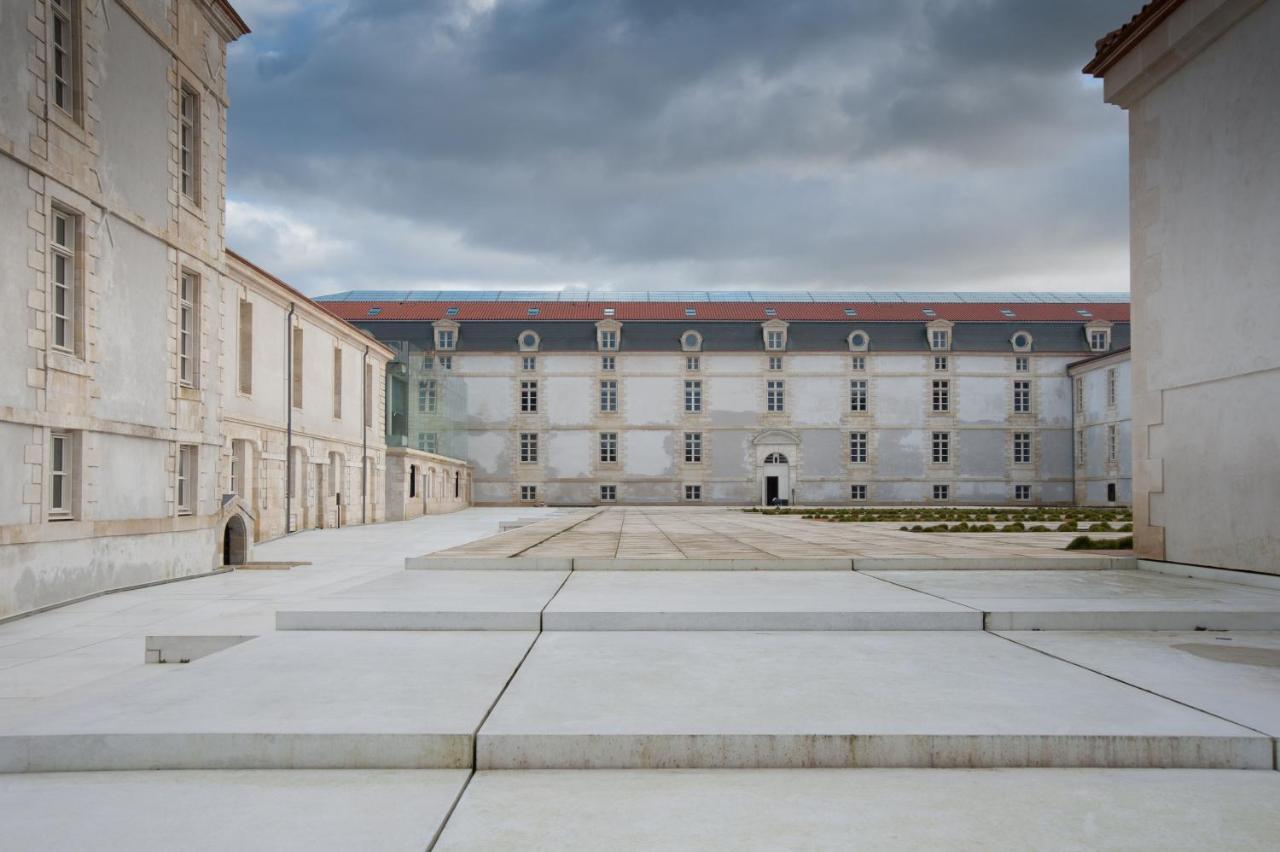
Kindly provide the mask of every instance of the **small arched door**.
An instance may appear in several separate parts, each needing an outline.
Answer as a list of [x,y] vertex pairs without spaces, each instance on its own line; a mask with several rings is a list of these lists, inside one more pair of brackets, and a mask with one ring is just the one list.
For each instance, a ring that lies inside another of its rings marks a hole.
[[245,564],[247,553],[247,529],[243,520],[238,514],[230,516],[224,528],[222,555],[222,565],[227,566]]
[[777,505],[781,501],[788,501],[790,496],[790,466],[788,457],[782,452],[772,452],[767,455],[763,462],[763,475],[762,479],[763,489],[762,497],[764,505],[769,506]]

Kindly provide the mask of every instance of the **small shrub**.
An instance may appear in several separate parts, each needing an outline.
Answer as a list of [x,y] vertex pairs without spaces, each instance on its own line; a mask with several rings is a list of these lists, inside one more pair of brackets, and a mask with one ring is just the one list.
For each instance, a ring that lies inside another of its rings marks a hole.
[[1055,531],[1062,532],[1073,532],[1078,531],[1078,524],[1073,520],[1066,520],[1057,527]]

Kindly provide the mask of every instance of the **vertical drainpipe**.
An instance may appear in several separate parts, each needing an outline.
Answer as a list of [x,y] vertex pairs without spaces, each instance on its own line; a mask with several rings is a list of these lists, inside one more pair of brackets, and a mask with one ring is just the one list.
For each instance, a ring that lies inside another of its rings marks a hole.
[[367,370],[369,347],[366,343],[363,354],[361,374],[362,384],[361,406],[362,422],[361,496],[361,524],[367,524],[367,481],[368,473],[367,450],[367,440],[368,418],[371,412],[371,406],[366,403],[369,394]]
[[293,532],[291,521],[291,510],[293,491],[292,423],[293,395],[293,367],[292,354],[293,320],[295,313],[295,304],[291,300],[287,320],[286,350],[287,398],[286,453],[286,535]]

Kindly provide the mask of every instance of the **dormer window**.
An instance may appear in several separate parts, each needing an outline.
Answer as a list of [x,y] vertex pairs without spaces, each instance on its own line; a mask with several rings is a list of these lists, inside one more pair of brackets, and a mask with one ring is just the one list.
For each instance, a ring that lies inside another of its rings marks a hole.
[[617,351],[619,347],[621,323],[614,320],[605,320],[597,323],[597,343],[599,351]]
[[433,324],[436,349],[442,351],[451,351],[456,349],[459,325],[451,320],[442,320]]
[[1090,350],[1094,352],[1108,352],[1111,347],[1111,323],[1101,320],[1096,320],[1085,325],[1085,331]]
[[690,352],[700,351],[702,344],[702,337],[700,333],[696,331],[690,330],[682,334],[681,339],[681,347],[683,351]]
[[1021,329],[1011,337],[1011,344],[1014,350],[1018,352],[1028,352],[1032,350],[1033,339],[1030,333]]
[[766,351],[785,351],[787,344],[787,323],[780,320],[771,320],[763,324],[764,343]]
[[928,323],[926,327],[928,344],[932,351],[949,351],[952,346],[952,333],[953,323],[942,319],[938,319]]
[[529,352],[537,351],[540,346],[540,338],[538,334],[531,330],[524,330],[518,337],[518,344],[520,351]]
[[864,330],[854,330],[848,337],[848,346],[851,351],[866,352],[869,346],[869,336]]

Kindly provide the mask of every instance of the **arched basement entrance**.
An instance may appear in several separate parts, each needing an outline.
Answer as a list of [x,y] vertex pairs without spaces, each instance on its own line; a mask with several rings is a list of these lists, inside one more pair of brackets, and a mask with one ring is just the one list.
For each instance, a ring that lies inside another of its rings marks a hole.
[[797,434],[784,430],[775,429],[763,431],[752,439],[759,504],[765,506],[789,505],[794,495],[796,466],[800,442]]
[[222,556],[224,566],[240,565],[245,563],[247,554],[247,530],[243,519],[238,515],[233,515],[227,522],[224,528]]

